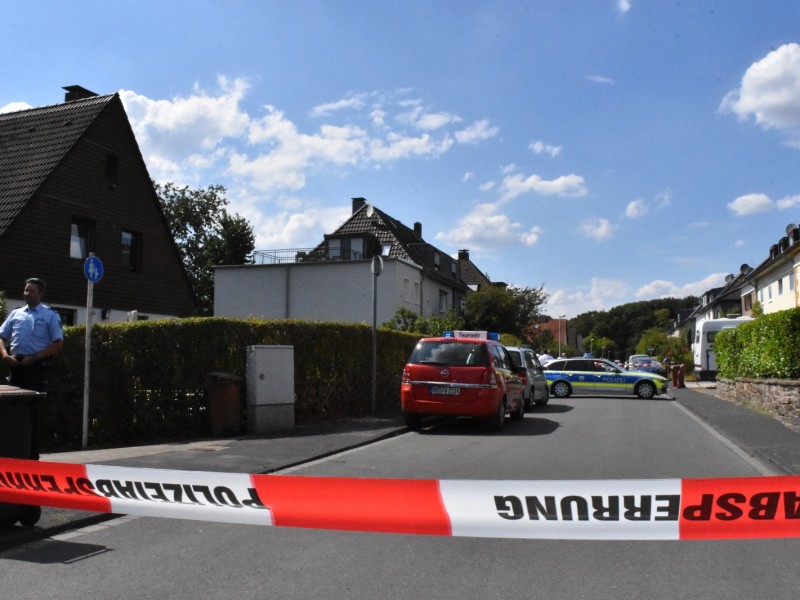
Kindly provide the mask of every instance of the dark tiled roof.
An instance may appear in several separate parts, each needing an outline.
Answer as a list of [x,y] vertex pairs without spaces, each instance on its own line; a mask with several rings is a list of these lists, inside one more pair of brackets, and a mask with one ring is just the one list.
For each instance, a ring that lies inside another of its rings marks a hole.
[[487,285],[491,284],[491,280],[482,272],[477,267],[471,260],[459,258],[459,267],[462,281],[468,285]]
[[105,107],[117,94],[89,98],[65,103],[9,113],[0,114],[0,236],[4,233],[39,187]]
[[[413,230],[374,206],[369,216],[366,204],[357,211],[337,229],[331,234],[332,236],[370,234],[376,238],[382,245],[390,243],[391,247],[388,257],[408,260],[423,264],[423,260],[415,251],[415,245],[425,244],[424,240],[415,234]],[[316,248],[314,252],[325,254],[324,242]]]

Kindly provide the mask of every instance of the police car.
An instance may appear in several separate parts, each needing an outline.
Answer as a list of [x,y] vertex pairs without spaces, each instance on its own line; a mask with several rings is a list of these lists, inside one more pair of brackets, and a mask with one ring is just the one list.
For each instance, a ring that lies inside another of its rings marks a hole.
[[558,359],[547,364],[544,372],[552,395],[559,398],[565,398],[573,394],[596,395],[635,395],[640,398],[647,399],[667,392],[668,382],[666,378],[653,373],[632,371],[625,370],[608,360],[599,358],[584,357],[578,358]]
[[499,335],[489,332],[455,331],[445,333],[443,337],[423,338],[417,343],[403,371],[401,383],[401,401],[404,420],[409,429],[419,429],[423,415],[469,416],[485,419],[495,430],[502,430],[506,414],[517,420],[523,418],[525,412],[523,375],[524,369],[516,367],[507,349],[499,343]]

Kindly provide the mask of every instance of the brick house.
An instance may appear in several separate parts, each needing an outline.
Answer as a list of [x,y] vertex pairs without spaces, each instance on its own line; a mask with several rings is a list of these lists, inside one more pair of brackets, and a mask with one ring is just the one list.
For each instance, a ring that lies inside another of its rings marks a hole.
[[0,114],[0,288],[6,293],[8,310],[23,305],[22,291],[26,277],[42,277],[49,284],[45,301],[59,312],[65,325],[85,322],[87,281],[82,268],[90,252],[103,261],[104,276],[94,287],[95,320],[122,321],[134,314],[138,319],[186,316],[193,312],[195,302],[180,256],[166,221],[123,106],[118,94],[99,96],[79,86],[69,86],[64,103]]

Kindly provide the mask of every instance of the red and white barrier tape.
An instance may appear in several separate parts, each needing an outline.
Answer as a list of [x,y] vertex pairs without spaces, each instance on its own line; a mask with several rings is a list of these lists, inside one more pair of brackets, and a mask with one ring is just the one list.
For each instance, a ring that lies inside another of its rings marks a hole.
[[235,523],[371,532],[501,538],[657,540],[700,539],[800,538],[800,476],[700,479],[548,481],[500,481],[368,479],[232,474],[57,463],[0,458],[0,502],[35,505],[101,512]]

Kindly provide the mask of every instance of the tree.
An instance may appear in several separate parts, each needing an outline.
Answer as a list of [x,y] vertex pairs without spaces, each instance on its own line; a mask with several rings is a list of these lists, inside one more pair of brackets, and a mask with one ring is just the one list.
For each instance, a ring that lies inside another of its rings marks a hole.
[[441,336],[445,331],[452,330],[459,330],[463,328],[463,319],[455,313],[452,309],[447,311],[444,316],[438,316],[422,317],[409,309],[401,308],[396,311],[393,319],[381,325],[381,329],[388,329],[398,331],[405,331],[419,334],[430,337]]
[[540,321],[542,317],[542,309],[549,297],[543,285],[538,288],[531,288],[527,287],[523,288],[511,287],[509,289],[516,305],[515,325],[513,333],[516,335],[524,338],[529,332],[532,326]]
[[252,227],[242,216],[229,214],[225,208],[228,204],[223,185],[210,185],[205,189],[191,189],[187,186],[180,187],[171,182],[162,185],[154,182],[154,186],[168,224],[183,258],[184,264],[198,304],[198,312],[203,315],[213,314],[213,266],[223,264],[248,264],[252,262],[252,253],[255,247],[255,238]]
[[518,312],[514,297],[509,290],[498,286],[487,285],[479,288],[479,290],[466,296],[465,301],[465,320],[467,329],[511,333],[517,334],[522,333],[516,328]]

